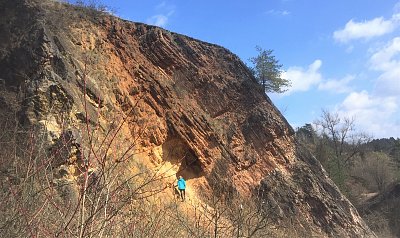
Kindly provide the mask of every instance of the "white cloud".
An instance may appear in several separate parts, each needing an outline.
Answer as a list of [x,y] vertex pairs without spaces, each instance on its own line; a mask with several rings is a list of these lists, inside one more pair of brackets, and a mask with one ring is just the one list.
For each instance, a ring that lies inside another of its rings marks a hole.
[[367,20],[362,22],[356,22],[352,19],[348,22],[346,24],[344,28],[340,30],[335,31],[333,35],[334,39],[342,43],[346,43],[352,40],[359,39],[369,39],[374,37],[381,36],[385,34],[393,32],[395,28],[399,25],[400,14],[395,14],[388,20],[386,20],[382,17],[378,17],[371,20]]
[[285,10],[283,11],[282,12],[283,17],[284,16],[292,14],[288,11],[286,10]]
[[[348,93],[342,101],[337,104],[333,110],[337,111],[343,117],[351,117],[355,119],[355,125],[358,130],[372,135],[376,138],[393,137],[400,137],[400,36],[396,37],[385,43],[382,39],[388,39],[389,34],[387,37],[378,39],[381,41],[371,41],[366,42],[370,48],[365,53],[370,56],[367,66],[364,70],[354,75],[348,75],[340,79],[326,79],[320,72],[320,63],[306,69],[295,67],[290,67],[284,76],[293,81],[293,88],[289,93],[314,89],[323,90],[339,93]],[[347,53],[353,50],[353,40],[367,40],[387,34],[395,32],[400,26],[400,0],[394,9],[395,13],[390,18],[377,17],[370,20],[362,21],[351,20],[341,29],[334,32],[333,37],[339,42],[346,43]],[[356,76],[367,80],[362,82],[359,80],[355,81]],[[372,83],[374,88],[366,90],[372,85],[367,85],[368,82]],[[356,92],[351,90],[358,88]]]
[[394,11],[395,13],[399,13],[400,11],[400,1],[396,3],[394,7]]
[[353,118],[355,119],[355,125],[362,131],[371,134],[375,137],[379,138],[392,136],[397,133],[400,137],[400,123],[394,119],[398,113],[399,101],[394,97],[389,96],[387,97],[378,97],[374,95],[370,95],[367,91],[362,91],[360,92],[354,92],[350,93],[338,107],[338,111],[341,116]]
[[400,52],[400,37],[396,37],[391,40],[388,44],[381,48],[377,50],[376,51],[372,56],[370,62],[373,70],[386,70],[391,69],[399,65],[399,61],[395,59],[395,55],[396,57]]
[[153,15],[152,17],[148,18],[146,22],[149,24],[161,27],[165,27],[168,23],[169,18],[175,13],[175,6],[171,5],[168,5],[165,1],[163,1],[156,6],[155,5],[155,10],[159,12],[163,12],[164,13]]
[[382,74],[379,77],[376,84],[375,89],[378,94],[384,94],[395,95],[400,98],[400,68],[395,68]]
[[162,14],[158,15],[155,15],[148,19],[147,22],[148,24],[157,26],[162,27],[163,27],[167,24],[168,20],[168,17],[164,15],[160,15]]
[[[392,68],[394,70],[387,71],[379,77],[378,81],[384,86],[386,82],[388,87],[393,90],[397,87],[399,94],[394,94],[388,93],[388,89],[382,93],[377,93],[377,89],[371,93],[365,90],[360,92],[351,92],[351,88],[349,84],[357,77],[353,75],[348,75],[340,79],[324,79],[323,75],[319,72],[322,64],[321,60],[316,60],[306,69],[299,67],[291,67],[281,76],[292,81],[292,88],[280,96],[286,96],[292,93],[302,91],[307,91],[315,88],[319,90],[324,90],[336,93],[349,93],[343,101],[336,106],[336,109],[342,117],[353,117],[355,120],[355,124],[358,130],[372,135],[376,138],[381,138],[393,136],[400,137],[400,91],[399,87],[400,81],[398,78],[400,74],[400,66]],[[386,59],[392,59],[392,57],[382,57]],[[379,63],[385,64],[384,61]],[[385,78],[385,82],[381,81]],[[387,78],[393,79],[389,81]]]
[[[375,78],[373,72],[367,72],[375,81],[374,89],[370,91],[353,92],[348,95],[338,107],[342,116],[354,117],[356,121],[356,126],[361,130],[371,134],[377,138],[388,137],[392,136],[396,137],[400,137],[400,37],[395,37],[383,45],[382,42],[371,42],[371,47],[368,52],[371,56],[368,62],[368,69],[379,73]],[[386,19],[379,17],[369,21],[359,22],[349,21],[343,29],[334,33],[334,38],[341,42],[346,43],[356,39],[368,39],[390,33],[400,26],[399,2],[394,9],[396,13],[390,19]]]
[[283,16],[287,16],[291,14],[289,11],[285,10],[280,10],[272,9],[266,12],[268,15]]
[[283,72],[282,77],[283,78],[290,80],[292,85],[287,92],[286,92],[281,96],[286,96],[291,94],[295,92],[307,91],[313,88],[317,88],[318,90],[322,90],[329,91],[335,93],[344,93],[352,91],[349,85],[349,83],[356,77],[352,75],[348,75],[341,79],[336,80],[334,79],[324,79],[322,75],[319,71],[322,65],[322,60],[317,59],[305,69],[301,67],[293,66],[295,67],[290,67],[285,71]]
[[294,92],[301,91],[305,91],[309,90],[312,86],[316,85],[321,82],[322,77],[319,71],[320,68],[322,64],[321,60],[317,59],[310,65],[309,65],[308,69],[304,69],[300,67],[291,67],[287,69],[288,70],[283,72],[282,77],[283,78],[290,80],[292,85],[287,92],[283,94],[288,95]]
[[327,80],[323,82],[322,82],[318,85],[318,89],[321,90],[329,91],[339,93],[346,93],[351,91],[351,89],[348,85],[351,81],[355,79],[355,76],[351,75],[348,75],[343,78],[338,80]]
[[379,49],[371,56],[370,61],[370,69],[381,72],[381,75],[379,76],[375,86],[376,93],[380,95],[394,95],[400,98],[400,37],[395,37],[397,38],[392,39],[388,44]]
[[[376,110],[376,108],[380,108],[382,112],[391,113],[395,112],[397,108],[397,104],[394,97],[377,97],[370,95],[366,90],[359,92],[353,92],[349,94],[343,102],[342,105],[344,109],[351,111],[363,110],[364,111]],[[380,116],[384,116],[388,114],[385,113]]]

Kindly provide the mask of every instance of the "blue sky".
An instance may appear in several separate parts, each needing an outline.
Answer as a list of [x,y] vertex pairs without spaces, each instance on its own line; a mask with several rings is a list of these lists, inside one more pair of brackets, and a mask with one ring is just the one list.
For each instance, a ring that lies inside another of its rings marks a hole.
[[156,25],[172,31],[226,47],[247,63],[249,58],[257,55],[256,44],[265,49],[273,49],[273,53],[283,66],[284,72],[282,76],[292,81],[293,86],[284,94],[268,94],[294,128],[314,121],[320,117],[322,108],[337,113],[344,117],[353,117],[358,129],[376,138],[391,137],[400,137],[400,0],[338,0],[332,1],[310,0],[256,0],[252,1],[234,0],[227,1],[159,0],[134,1],[120,0],[104,0],[103,2],[116,10],[116,14],[124,19]]

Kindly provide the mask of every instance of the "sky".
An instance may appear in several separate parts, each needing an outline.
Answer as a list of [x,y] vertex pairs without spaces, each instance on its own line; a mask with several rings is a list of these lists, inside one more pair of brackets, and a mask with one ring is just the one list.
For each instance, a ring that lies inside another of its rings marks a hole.
[[165,29],[225,47],[249,64],[249,58],[258,55],[255,46],[273,50],[273,54],[283,66],[283,77],[292,81],[292,87],[286,92],[282,94],[269,93],[268,95],[288,121],[295,128],[302,126],[306,123],[312,123],[321,116],[323,110],[337,113],[343,118],[354,118],[357,130],[376,138],[400,138],[400,0],[338,0],[332,1],[310,0],[255,0],[251,1],[235,0],[204,0],[200,1],[188,0],[103,0],[103,3],[112,8],[117,16],[128,20],[160,26]]

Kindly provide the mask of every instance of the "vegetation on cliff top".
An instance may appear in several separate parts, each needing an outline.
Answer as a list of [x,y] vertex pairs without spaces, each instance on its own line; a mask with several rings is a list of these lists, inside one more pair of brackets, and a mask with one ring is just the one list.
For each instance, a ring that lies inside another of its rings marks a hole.
[[291,84],[289,80],[282,77],[282,66],[272,53],[272,50],[266,50],[256,45],[256,49],[259,53],[257,57],[252,57],[250,60],[253,64],[253,67],[249,69],[251,70],[258,82],[262,87],[266,93],[269,92],[283,93],[283,92],[287,91]]

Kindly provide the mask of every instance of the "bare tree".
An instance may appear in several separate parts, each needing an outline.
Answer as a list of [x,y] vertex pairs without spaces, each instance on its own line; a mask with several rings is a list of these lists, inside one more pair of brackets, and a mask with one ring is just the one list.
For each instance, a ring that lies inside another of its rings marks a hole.
[[370,189],[380,192],[384,192],[386,188],[389,184],[395,180],[394,164],[390,157],[386,154],[382,152],[372,152],[365,154],[362,159],[358,160],[354,167],[354,174],[359,177],[365,180],[367,185]]
[[354,160],[363,150],[363,145],[369,141],[370,137],[363,133],[356,132],[355,127],[354,118],[340,117],[338,113],[334,113],[324,110],[323,111],[320,119],[314,122],[319,130],[322,139],[320,142],[322,146],[327,146],[329,147],[324,149],[324,155],[330,158],[318,158],[321,160],[329,161],[328,170],[341,188],[343,187],[345,178],[345,168],[349,166]]
[[[7,237],[36,237],[40,236],[51,237],[56,236],[79,237],[102,237],[120,233],[126,223],[126,219],[136,219],[143,214],[130,213],[131,209],[137,209],[141,206],[139,202],[165,190],[163,180],[167,176],[158,169],[152,170],[148,169],[135,160],[136,146],[147,127],[145,123],[135,115],[135,110],[140,100],[124,113],[109,114],[110,125],[104,128],[89,118],[89,104],[94,105],[98,110],[97,115],[102,115],[100,97],[97,101],[90,100],[87,85],[89,72],[90,56],[83,60],[84,64],[79,78],[83,111],[82,116],[83,123],[79,126],[67,126],[60,114],[61,133],[52,141],[47,140],[50,132],[46,130],[48,119],[41,125],[24,126],[19,123],[15,114],[11,114],[0,123],[3,134],[0,138],[1,149],[0,154],[0,175],[2,186],[0,197],[1,208],[0,223],[0,233]],[[132,131],[130,137],[122,133],[123,128],[128,122],[140,129]],[[49,115],[56,113],[54,108],[49,108]],[[131,171],[132,167],[138,168],[136,172]],[[127,214],[132,215],[127,218]]]

